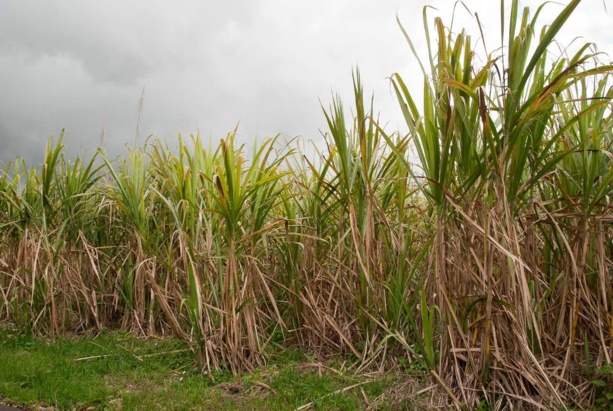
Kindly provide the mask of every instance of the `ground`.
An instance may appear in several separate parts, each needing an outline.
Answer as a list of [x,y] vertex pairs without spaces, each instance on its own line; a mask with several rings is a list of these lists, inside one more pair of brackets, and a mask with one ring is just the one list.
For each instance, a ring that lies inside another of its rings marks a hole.
[[325,361],[320,361],[301,352],[285,350],[272,357],[268,365],[241,376],[233,376],[226,372],[216,372],[211,377],[197,367],[192,353],[184,342],[171,339],[140,339],[122,332],[107,332],[97,335],[61,338],[52,342],[19,333],[3,326],[0,330],[0,392],[0,404],[17,406],[21,409],[52,410],[152,410],[159,409],[254,410],[385,410],[424,409],[430,407],[432,390],[419,381],[423,376],[422,372],[399,367],[385,373],[356,373],[355,364],[338,358]]

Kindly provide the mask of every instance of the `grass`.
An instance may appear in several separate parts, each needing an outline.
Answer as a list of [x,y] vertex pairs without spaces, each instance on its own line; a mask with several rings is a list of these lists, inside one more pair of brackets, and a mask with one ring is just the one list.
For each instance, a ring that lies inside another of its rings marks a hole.
[[[249,374],[234,376],[229,372],[215,372],[212,379],[202,374],[185,342],[174,339],[142,339],[120,331],[110,331],[95,335],[63,337],[51,342],[2,328],[0,338],[0,401],[31,408],[50,406],[60,410],[72,409],[129,410],[170,409],[243,410],[293,410],[306,405],[305,409],[365,409],[373,403],[377,409],[400,409],[423,400],[414,395],[418,385],[397,374],[379,374],[356,376],[339,360],[321,363],[299,352],[285,352],[273,359],[267,366],[259,367]],[[403,384],[413,389],[400,395],[391,393]]]

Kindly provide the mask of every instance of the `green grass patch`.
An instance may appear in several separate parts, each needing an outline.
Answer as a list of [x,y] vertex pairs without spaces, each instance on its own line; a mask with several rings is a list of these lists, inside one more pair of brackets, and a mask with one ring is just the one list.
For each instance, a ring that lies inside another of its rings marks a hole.
[[195,366],[195,359],[185,342],[172,339],[140,339],[123,332],[107,332],[97,335],[59,338],[52,342],[2,328],[0,335],[0,401],[31,409],[52,406],[56,409],[133,410],[180,409],[235,410],[286,410],[303,409],[328,410],[393,409],[413,409],[418,384],[407,375],[394,373],[356,376],[341,364],[316,362],[299,352],[282,352],[268,366],[258,368],[252,373],[236,377],[226,372],[217,372],[212,379]]

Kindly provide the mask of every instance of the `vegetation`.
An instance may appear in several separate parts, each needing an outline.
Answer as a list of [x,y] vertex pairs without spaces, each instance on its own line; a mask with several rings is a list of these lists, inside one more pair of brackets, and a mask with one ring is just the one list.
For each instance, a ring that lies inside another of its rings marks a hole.
[[[0,263],[1,317],[28,331],[49,336],[116,326],[140,335],[171,334],[187,342],[209,377],[223,369],[238,374],[265,364],[276,346],[299,348],[316,355],[340,354],[361,363],[361,370],[405,364],[427,370],[456,406],[547,408],[598,404],[596,396],[605,394],[593,376],[613,361],[613,241],[611,196],[613,192],[613,130],[611,65],[602,65],[587,44],[571,55],[551,52],[555,36],[581,1],[572,0],[551,24],[537,31],[538,7],[534,17],[511,0],[510,19],[503,18],[502,49],[488,55],[484,66],[476,66],[474,41],[463,31],[456,33],[436,18],[432,35],[424,10],[428,59],[420,63],[424,74],[423,100],[419,102],[398,73],[391,81],[410,132],[406,135],[385,132],[374,116],[373,102],[365,100],[358,72],[354,77],[355,104],[351,120],[337,98],[325,112],[327,150],[314,158],[303,157],[296,140],[283,146],[276,137],[256,146],[248,158],[231,133],[216,146],[206,146],[198,135],[180,143],[176,153],[157,140],[112,161],[101,151],[89,159],[66,160],[60,138],[49,143],[41,170],[17,161],[0,176]],[[417,165],[411,163],[414,153],[420,158]]]
[[116,409],[139,410],[166,409],[249,410],[338,409],[396,409],[411,406],[427,407],[430,400],[418,392],[419,384],[400,373],[354,376],[348,365],[318,362],[293,350],[273,357],[267,366],[257,368],[254,373],[236,377],[227,371],[214,373],[214,380],[202,376],[200,368],[194,366],[193,356],[186,343],[175,339],[142,339],[123,332],[105,332],[97,336],[87,335],[68,338],[60,337],[53,344],[25,335],[19,335],[5,328],[0,331],[0,391],[15,404],[33,409],[51,407],[55,409],[112,410]]

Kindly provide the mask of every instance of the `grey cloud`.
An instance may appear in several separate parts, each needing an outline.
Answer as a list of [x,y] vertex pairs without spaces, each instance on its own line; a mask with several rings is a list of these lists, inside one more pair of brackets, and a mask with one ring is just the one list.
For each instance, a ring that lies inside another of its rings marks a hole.
[[3,2],[0,17],[0,48],[5,52],[21,53],[32,59],[61,55],[79,62],[95,80],[123,83],[130,83],[173,65],[181,66],[190,63],[190,53],[200,54],[199,43],[208,41],[217,36],[230,15],[242,26],[248,25],[252,2],[246,1],[237,2],[235,10],[228,1],[218,5],[211,2],[164,2],[160,1],[100,2],[74,0],[62,1],[39,0],[24,2]]
[[[39,160],[48,136],[67,128],[66,143],[74,153],[99,145],[101,133],[105,129],[105,146],[112,156],[134,143],[140,94],[144,87],[144,105],[140,119],[140,142],[150,134],[172,142],[179,132],[185,135],[198,132],[217,141],[239,123],[240,138],[245,142],[282,132],[290,136],[300,135],[316,140],[325,124],[320,105],[327,106],[334,91],[343,97],[348,108],[351,104],[351,69],[359,65],[367,94],[374,91],[378,109],[391,128],[402,127],[403,121],[385,78],[398,71],[420,92],[422,80],[420,70],[395,22],[396,12],[420,49],[424,51],[421,12],[424,4],[431,3],[440,10],[429,12],[430,19],[442,13],[448,22],[454,0],[379,0],[340,0],[332,2],[323,0],[240,0],[219,2],[188,0],[140,0],[105,2],[86,0],[52,0],[0,1],[0,164],[20,155]],[[497,8],[477,0],[466,0],[470,9],[479,11],[487,33],[494,33],[493,47],[497,47]],[[601,23],[579,28],[604,41],[612,18],[600,14],[593,19]],[[473,33],[477,33],[476,21],[459,11],[455,28],[465,26]],[[602,10],[601,0],[587,0],[580,7],[586,12],[592,7]],[[585,25],[586,18],[578,13],[579,23]],[[609,45],[599,44],[601,50],[612,50]]]

